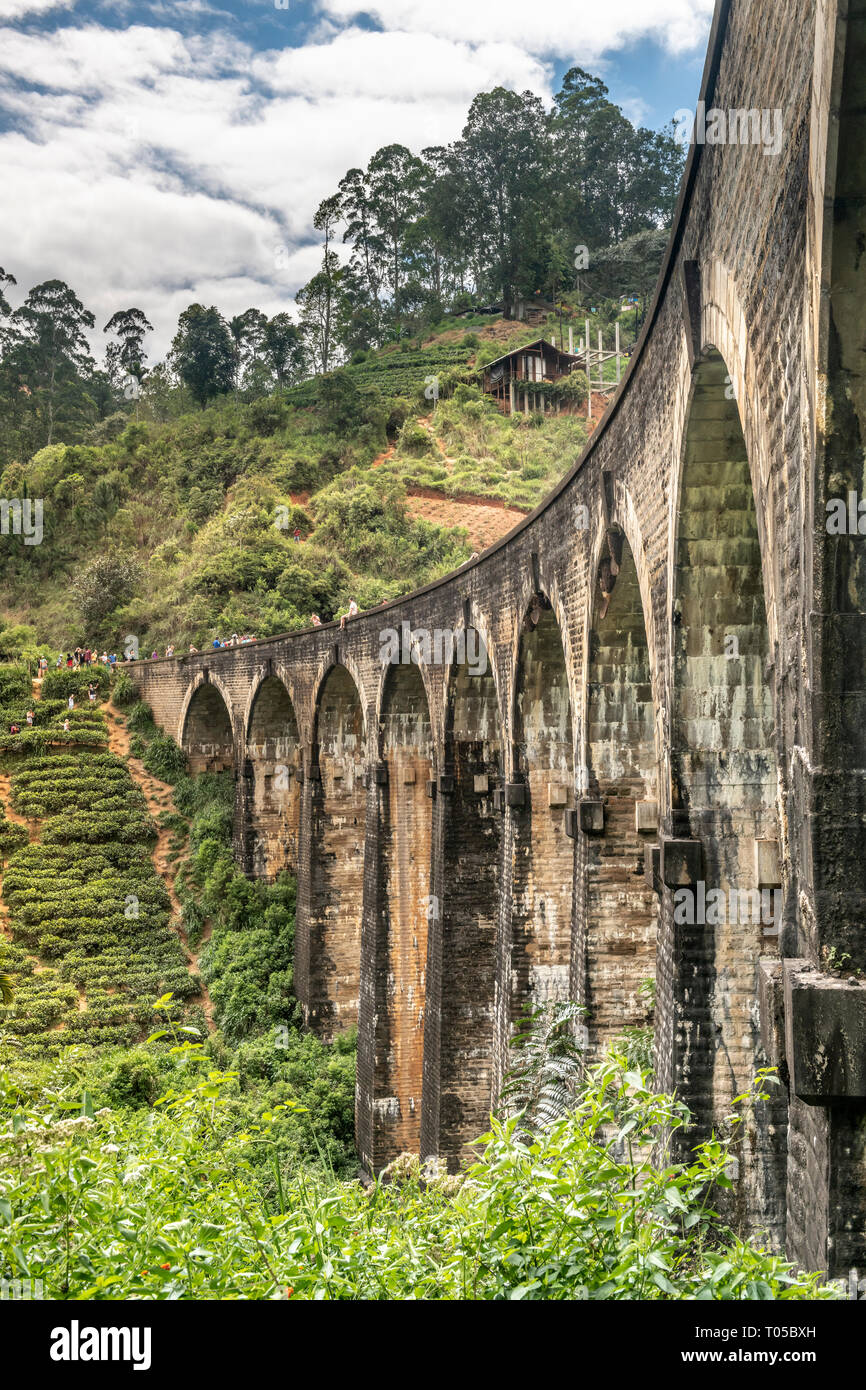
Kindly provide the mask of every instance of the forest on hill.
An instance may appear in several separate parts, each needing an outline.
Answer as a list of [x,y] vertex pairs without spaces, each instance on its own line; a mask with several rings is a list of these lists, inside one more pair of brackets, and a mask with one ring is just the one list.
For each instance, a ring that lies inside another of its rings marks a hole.
[[[406,592],[465,562],[475,546],[455,513],[412,503],[417,494],[504,504],[504,529],[535,505],[579,455],[587,434],[579,419],[503,417],[478,389],[481,369],[501,352],[536,336],[604,331],[620,320],[627,343],[657,275],[681,172],[683,152],[670,133],[635,129],[596,78],[576,67],[568,72],[550,110],[534,95],[496,88],[473,99],[460,140],[416,153],[396,143],[376,151],[365,169],[350,169],[316,213],[315,228],[322,240],[322,267],[298,293],[295,307],[268,316],[255,306],[226,320],[217,307],[192,303],[181,314],[165,361],[149,363],[147,306],[120,307],[103,326],[63,279],[19,290],[12,267],[0,272],[0,496],[40,501],[42,543],[10,537],[0,558],[0,658],[33,657],[44,647],[86,642],[115,649],[130,635],[142,652],[204,643],[236,633],[266,636],[334,617],[354,599],[362,609]],[[548,306],[530,325],[516,318],[520,303]],[[93,355],[96,335],[106,344],[101,363]]]

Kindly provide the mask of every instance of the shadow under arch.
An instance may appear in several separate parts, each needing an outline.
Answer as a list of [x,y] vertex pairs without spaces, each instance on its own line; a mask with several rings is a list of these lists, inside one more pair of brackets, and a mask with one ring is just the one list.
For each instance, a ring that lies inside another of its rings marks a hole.
[[493,1099],[495,1028],[494,1006],[502,873],[503,817],[494,799],[502,789],[504,764],[504,736],[493,668],[480,632],[472,656],[452,666],[446,686],[444,801],[442,824],[443,866],[440,1077],[438,1154],[453,1171],[467,1156],[467,1147],[487,1128]]
[[242,776],[245,869],[258,877],[272,879],[285,868],[297,869],[301,792],[298,773],[301,761],[299,733],[293,702],[284,682],[277,675],[267,675],[258,686],[252,698],[247,727]]
[[[727,367],[719,352],[711,347],[696,366],[685,435],[676,533],[672,647],[673,693],[671,752],[672,825],[675,837],[697,840],[696,868],[677,885],[666,905],[672,916],[672,952],[679,1036],[675,1040],[677,1083],[694,1116],[685,1144],[705,1137],[728,1111],[732,1098],[748,1088],[763,1056],[756,1007],[759,959],[776,956],[781,910],[774,703],[761,548],[748,453]],[[772,1193],[784,1187],[784,1153],[772,1133],[780,1102],[776,1100],[757,1112],[754,1125],[741,1129],[743,1179],[733,1187],[732,1208],[743,1223],[777,1222]]]
[[310,837],[308,881],[304,886],[308,963],[307,1009],[309,1022],[324,1039],[331,1040],[335,1033],[358,1024],[366,810],[364,717],[360,695],[354,679],[344,665],[331,666],[320,683],[314,715],[314,728],[309,777],[309,815]]
[[602,802],[603,829],[579,836],[580,877],[583,885],[583,911],[579,916],[580,1002],[588,1007],[588,1042],[594,1051],[602,1049],[629,1027],[647,1026],[652,1006],[641,986],[655,978],[658,902],[645,871],[645,845],[656,841],[658,830],[659,774],[649,644],[637,570],[627,538],[619,527],[610,527],[606,533],[598,561],[587,655],[587,688],[584,750],[588,799]]
[[188,756],[190,773],[226,771],[233,769],[234,755],[234,740],[231,716],[225,699],[215,683],[204,679],[192,690],[184,715],[181,739],[181,745]]
[[432,893],[433,744],[430,711],[424,681],[416,664],[389,664],[384,676],[379,723],[377,903],[375,959],[384,963],[376,973],[376,1060],[374,1082],[374,1109],[377,1119],[374,1149],[377,1168],[403,1150],[420,1151],[428,933],[429,923],[440,908]]
[[506,1023],[515,1024],[528,1009],[569,998],[570,988],[575,857],[574,842],[567,834],[565,811],[574,807],[573,725],[568,673],[561,630],[547,597],[537,592],[531,600],[521,625],[513,697],[513,760],[515,783],[506,786],[506,861],[511,867],[511,914],[507,996],[503,1002]]

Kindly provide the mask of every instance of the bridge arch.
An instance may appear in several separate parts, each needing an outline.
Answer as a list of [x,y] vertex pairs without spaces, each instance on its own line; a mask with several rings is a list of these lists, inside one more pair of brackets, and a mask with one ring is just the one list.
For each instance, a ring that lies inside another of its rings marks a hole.
[[308,982],[306,992],[309,1022],[329,1041],[336,1032],[357,1025],[359,1004],[366,808],[365,768],[366,744],[364,711],[358,686],[346,665],[334,664],[324,674],[316,691],[308,778],[309,796],[309,845],[303,909]]
[[258,877],[273,878],[284,868],[297,869],[301,790],[298,773],[301,765],[301,747],[294,703],[284,680],[278,675],[266,673],[252,689],[245,718],[245,744],[243,768],[243,800],[245,804],[245,841],[248,845],[245,857],[250,871]]
[[[678,972],[681,1087],[694,1115],[696,1134],[706,1134],[735,1096],[750,1085],[761,1050],[756,1007],[759,959],[776,955],[781,910],[777,763],[772,657],[765,596],[765,573],[750,462],[732,377],[722,354],[710,347],[696,364],[682,457],[674,566],[672,657],[671,813],[674,836],[697,841],[692,864],[672,893],[673,940]],[[783,1162],[764,1116],[743,1141],[755,1148],[748,1182],[735,1191],[741,1209],[761,1218],[765,1177]]]
[[651,651],[640,580],[634,554],[624,529],[615,524],[603,528],[594,547],[586,656],[586,697],[583,733],[584,795],[598,815],[595,829],[579,836],[579,865],[582,890],[577,926],[578,996],[589,1011],[587,1022],[588,1041],[593,1050],[601,1049],[629,1027],[647,1026],[651,1004],[641,987],[655,976],[658,902],[646,873],[645,850],[657,840],[659,819],[659,765]]
[[374,1083],[374,1109],[378,1117],[381,1152],[390,1157],[403,1150],[419,1151],[420,1145],[429,931],[442,908],[432,882],[434,771],[434,748],[429,699],[423,675],[417,664],[388,663],[383,674],[378,719],[379,757],[376,773],[379,796],[376,950],[377,982],[376,1073]]
[[234,737],[231,696],[218,678],[210,674],[200,673],[188,691],[184,701],[179,723],[179,743],[188,756],[190,769],[192,773],[230,770],[234,764]]
[[442,836],[441,1004],[440,1083],[438,1153],[454,1169],[488,1124],[495,1080],[494,1055],[496,1034],[495,991],[502,888],[503,816],[496,799],[501,797],[504,778],[505,738],[493,656],[481,628],[470,627],[464,638],[466,659],[454,663],[445,686],[445,719]]
[[574,841],[567,835],[565,811],[574,808],[574,727],[570,672],[566,657],[566,637],[548,594],[539,588],[531,597],[519,625],[512,702],[512,782],[505,784],[506,852],[511,858],[511,916],[507,971],[508,987],[503,1009],[512,1026],[529,1009],[549,1002],[567,1000],[570,995],[575,862]]

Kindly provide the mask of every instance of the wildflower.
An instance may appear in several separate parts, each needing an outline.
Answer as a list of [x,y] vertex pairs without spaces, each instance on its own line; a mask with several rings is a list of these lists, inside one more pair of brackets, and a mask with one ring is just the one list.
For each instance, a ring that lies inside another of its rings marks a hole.
[[169,1263],[165,1263],[160,1266],[161,1269],[165,1270],[169,1270],[171,1267]]
[[287,1287],[286,1295],[287,1299],[292,1297],[295,1289],[291,1286]]

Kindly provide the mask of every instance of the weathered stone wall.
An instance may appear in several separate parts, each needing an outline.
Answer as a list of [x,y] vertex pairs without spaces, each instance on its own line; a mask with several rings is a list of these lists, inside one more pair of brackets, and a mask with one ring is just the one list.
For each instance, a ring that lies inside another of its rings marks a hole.
[[[861,1139],[866,1111],[856,1066],[833,1068],[823,1092],[806,1100],[796,1092],[798,1029],[780,1047],[758,1024],[758,977],[779,955],[825,967],[825,946],[866,967],[863,728],[866,678],[862,537],[827,537],[825,499],[850,488],[865,489],[862,292],[864,5],[822,0],[736,0],[718,5],[701,94],[708,107],[780,111],[783,137],[775,154],[754,143],[693,146],[667,262],[628,376],[576,467],[537,511],[499,544],[442,582],[351,622],[234,649],[139,665],[136,676],[158,719],[203,767],[231,756],[243,789],[252,700],[263,679],[279,678],[293,704],[304,771],[298,839],[297,991],[310,1012],[334,1001],[322,982],[347,973],[322,925],[333,920],[359,953],[357,1127],[360,1155],[375,1168],[408,1143],[456,1163],[499,1085],[512,1019],[532,998],[574,996],[591,1005],[598,1041],[637,1019],[636,975],[649,974],[656,939],[656,1071],[663,1085],[678,1086],[694,1105],[696,1135],[707,1132],[765,1061],[779,1063],[782,1088],[746,1127],[732,1207],[746,1227],[763,1226],[803,1264],[837,1268],[866,1258],[866,1182]],[[460,668],[419,651],[420,675],[409,709],[382,663],[382,628],[483,633],[491,671],[486,689],[470,694]],[[351,784],[363,764],[368,782],[340,823],[341,847],[326,848],[341,814],[316,731],[332,668],[350,677],[359,696]],[[775,861],[781,883],[781,929],[674,920],[678,888],[754,889]],[[633,559],[631,610],[615,642],[601,629],[599,571],[611,542]],[[849,985],[833,1046],[846,1054],[858,1036],[861,991]],[[334,910],[334,864],[352,862],[357,893],[345,922]],[[635,832],[631,819],[636,800],[658,800],[658,831]],[[644,841],[659,849],[643,882],[631,871]],[[630,753],[616,768],[617,720]],[[724,635],[740,639],[740,657],[726,656]],[[231,739],[213,691],[228,709]]]

